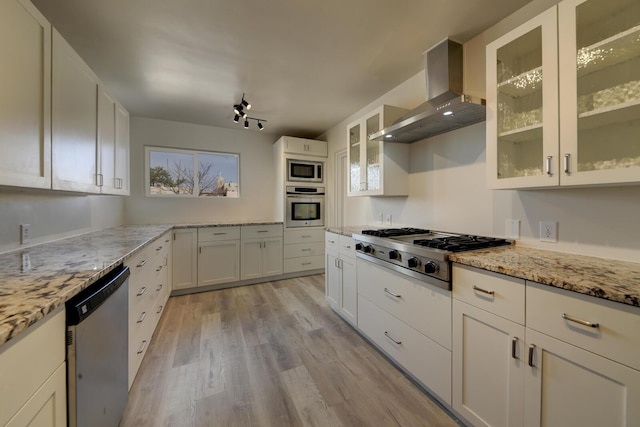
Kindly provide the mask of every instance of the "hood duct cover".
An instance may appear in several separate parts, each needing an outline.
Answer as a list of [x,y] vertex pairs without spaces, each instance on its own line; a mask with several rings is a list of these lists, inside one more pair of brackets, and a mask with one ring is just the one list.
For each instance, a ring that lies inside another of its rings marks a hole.
[[369,140],[383,140],[389,142],[409,143],[421,140],[473,124],[484,121],[486,117],[485,99],[462,94],[463,56],[462,44],[447,39],[425,52],[425,67],[427,86],[428,100],[399,119],[392,125],[370,136]]

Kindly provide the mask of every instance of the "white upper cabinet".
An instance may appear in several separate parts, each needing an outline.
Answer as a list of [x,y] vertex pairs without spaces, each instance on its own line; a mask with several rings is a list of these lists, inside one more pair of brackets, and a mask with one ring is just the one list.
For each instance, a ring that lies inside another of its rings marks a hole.
[[348,161],[349,169],[348,196],[393,196],[408,195],[408,190],[409,145],[379,141],[370,141],[368,137],[389,125],[404,114],[407,110],[391,106],[384,105],[347,126]]
[[51,136],[50,132],[51,102],[51,27],[49,23],[35,7],[28,0],[3,0],[0,4],[0,55],[2,62],[0,69],[0,146],[0,185],[40,188],[51,188]]
[[560,109],[562,113],[560,127],[562,168],[560,183],[570,185],[640,182],[640,2],[633,0],[599,1],[595,0],[566,0],[558,5],[559,21]]
[[493,188],[526,188],[565,185],[597,185],[640,182],[640,147],[637,136],[640,131],[640,4],[634,0],[599,1],[595,0],[565,0],[559,4],[487,46],[487,153],[488,187]]
[[298,154],[312,156],[327,157],[328,149],[327,142],[323,141],[284,136],[282,139],[282,148],[284,153],[293,154]]
[[98,174],[97,111],[99,87],[98,78],[54,28],[53,33],[52,100],[52,173],[53,189],[76,191],[91,193],[100,193],[100,178]]
[[487,47],[487,126],[487,158],[488,186],[494,189],[554,186],[559,184],[558,171],[558,88],[557,37],[557,13],[554,7],[491,43]]
[[130,124],[128,111],[120,104],[116,103],[115,108],[115,189],[117,194],[126,195],[130,195],[130,182],[129,175],[130,163],[129,159],[130,143]]
[[98,144],[99,148],[98,171],[98,183],[103,194],[129,195],[129,184],[128,180],[129,170],[129,114],[101,84],[99,91],[98,110]]

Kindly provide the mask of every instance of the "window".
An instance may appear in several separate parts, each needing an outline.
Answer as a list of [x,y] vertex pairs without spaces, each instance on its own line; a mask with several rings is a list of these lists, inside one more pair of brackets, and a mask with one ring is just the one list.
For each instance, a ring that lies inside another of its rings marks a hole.
[[224,153],[152,147],[145,147],[146,179],[147,196],[202,197],[239,197],[239,154]]

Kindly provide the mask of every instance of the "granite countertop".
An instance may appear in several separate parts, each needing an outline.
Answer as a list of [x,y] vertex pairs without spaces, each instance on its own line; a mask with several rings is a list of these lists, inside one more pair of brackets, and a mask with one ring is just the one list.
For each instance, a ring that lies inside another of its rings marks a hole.
[[[252,220],[239,222],[221,222],[192,224],[137,226],[124,226],[98,231],[5,253],[0,255],[0,346],[15,337],[110,271],[129,257],[137,250],[149,244],[166,232],[174,228],[217,227],[252,225],[283,224],[281,221],[272,221]],[[23,261],[30,266],[23,270]]]
[[[99,231],[36,246],[0,255],[0,345],[15,337],[117,266],[139,249],[150,243],[172,228],[171,226],[123,226]],[[23,270],[23,261],[30,266]]]
[[629,305],[640,307],[640,263],[636,263],[585,256],[517,246],[496,248],[450,254],[451,261],[470,266],[548,285]]
[[380,226],[354,225],[356,226],[331,227],[325,227],[326,231],[347,236],[351,237],[354,234],[361,234],[362,230],[369,230],[373,229],[383,228],[385,227]]

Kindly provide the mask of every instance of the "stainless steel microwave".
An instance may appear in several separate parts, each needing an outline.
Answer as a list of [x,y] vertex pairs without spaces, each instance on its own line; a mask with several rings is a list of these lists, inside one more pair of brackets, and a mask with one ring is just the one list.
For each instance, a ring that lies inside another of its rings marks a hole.
[[324,226],[324,187],[303,187],[287,186],[286,205],[286,213],[285,226],[288,228],[318,226]]
[[324,178],[323,174],[324,170],[324,161],[319,161],[305,160],[287,159],[287,181],[292,182],[302,182],[318,184],[324,182]]

